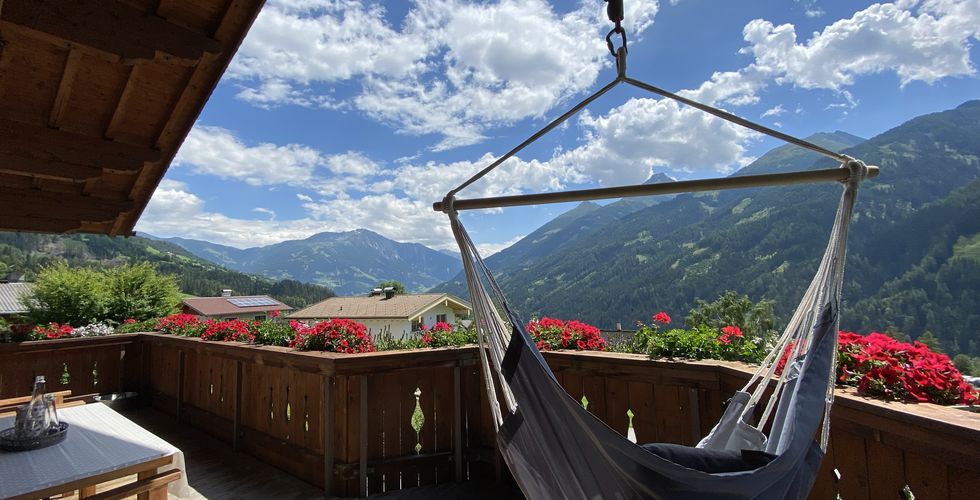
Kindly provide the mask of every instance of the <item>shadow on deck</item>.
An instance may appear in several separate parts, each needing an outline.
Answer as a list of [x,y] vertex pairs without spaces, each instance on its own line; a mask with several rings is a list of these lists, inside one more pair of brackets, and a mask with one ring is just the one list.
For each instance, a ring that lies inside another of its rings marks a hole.
[[[193,499],[261,499],[274,498],[278,500],[293,499],[323,499],[323,490],[243,453],[236,452],[229,446],[196,429],[176,424],[171,417],[150,408],[141,408],[123,412],[127,417],[184,451],[189,484],[199,494]],[[390,500],[455,499],[480,500],[503,500],[524,498],[517,487],[507,483],[499,484],[474,481],[401,490],[372,497]]]

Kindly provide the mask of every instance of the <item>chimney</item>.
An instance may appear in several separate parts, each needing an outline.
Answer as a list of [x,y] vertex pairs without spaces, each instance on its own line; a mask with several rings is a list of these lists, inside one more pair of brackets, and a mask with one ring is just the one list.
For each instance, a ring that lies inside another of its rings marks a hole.
[[382,290],[384,291],[385,299],[391,299],[395,294],[394,288],[392,287],[386,287]]
[[221,292],[221,297],[231,297],[232,295],[232,289],[222,289]]
[[369,293],[369,297],[377,296],[381,295],[383,291],[382,288],[373,288]]

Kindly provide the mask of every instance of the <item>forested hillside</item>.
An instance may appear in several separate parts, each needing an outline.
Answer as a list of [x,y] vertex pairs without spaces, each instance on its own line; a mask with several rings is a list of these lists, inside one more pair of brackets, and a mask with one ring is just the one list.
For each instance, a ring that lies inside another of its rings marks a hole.
[[291,280],[276,281],[231,270],[197,258],[178,246],[165,242],[138,237],[125,238],[96,235],[53,235],[26,233],[0,233],[0,277],[12,272],[24,273],[29,280],[42,267],[61,259],[67,261],[70,266],[110,266],[132,262],[149,261],[159,273],[176,275],[181,290],[186,294],[198,296],[216,296],[224,288],[231,288],[236,295],[267,294],[294,307],[301,307],[334,295],[332,291],[324,287]]
[[[508,296],[522,313],[579,318],[605,327],[648,319],[650,314],[663,309],[685,315],[697,298],[712,299],[727,289],[746,293],[755,300],[774,299],[777,313],[784,319],[792,310],[812,276],[825,245],[840,192],[838,185],[807,185],[684,195],[615,219],[528,264],[494,265],[494,260],[506,262],[506,250],[490,262]],[[980,181],[980,101],[970,101],[953,110],[919,117],[843,152],[881,167],[881,175],[865,183],[859,195],[850,237],[842,328],[902,332],[914,338],[931,330],[948,353],[980,354],[977,340],[980,287]],[[751,172],[833,167],[834,163],[797,150],[778,148],[744,170]],[[841,145],[858,139],[841,133],[832,135]],[[574,219],[565,218],[562,225],[574,227]],[[445,286],[458,291],[458,283]]]

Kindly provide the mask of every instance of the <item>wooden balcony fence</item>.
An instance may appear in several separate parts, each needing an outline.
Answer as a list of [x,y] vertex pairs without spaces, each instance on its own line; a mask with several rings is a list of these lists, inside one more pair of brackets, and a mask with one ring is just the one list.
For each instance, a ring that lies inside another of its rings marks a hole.
[[[136,334],[0,345],[0,399],[28,392],[34,375],[46,374],[50,388],[71,389],[76,394],[139,391],[153,407],[173,416],[180,424],[194,426],[269,464],[342,496],[365,496],[416,486],[505,475],[497,456],[473,347],[346,355],[303,353],[282,348],[211,342],[153,334]],[[839,390],[832,418],[831,447],[810,498],[829,499],[839,492],[844,499],[895,499],[903,485],[908,484],[918,499],[972,499],[980,489],[980,415],[955,408],[882,402]],[[569,395],[586,404],[589,411],[626,436],[631,424],[639,442],[695,443],[720,416],[725,399],[746,381],[752,369],[739,363],[648,360],[641,355],[565,352],[545,355]]]

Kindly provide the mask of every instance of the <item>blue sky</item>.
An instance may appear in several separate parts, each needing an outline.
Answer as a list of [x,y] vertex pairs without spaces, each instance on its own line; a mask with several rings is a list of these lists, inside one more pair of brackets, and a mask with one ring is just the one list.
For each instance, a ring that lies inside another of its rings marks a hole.
[[[207,240],[242,248],[307,237],[318,232],[367,228],[390,238],[447,250],[455,247],[445,216],[431,211],[430,204],[616,75],[603,38],[610,27],[601,0],[569,1],[518,0],[470,1],[269,0],[198,120],[138,224],[137,231]],[[836,129],[869,138],[917,115],[947,109],[980,96],[980,0],[934,0],[885,3],[815,0],[625,0],[629,75],[799,136]],[[726,175],[779,144],[677,104],[621,86],[482,180],[458,194],[459,198],[638,183],[659,171],[680,179]],[[553,205],[465,213],[464,222],[485,255],[507,246],[571,206]]]

